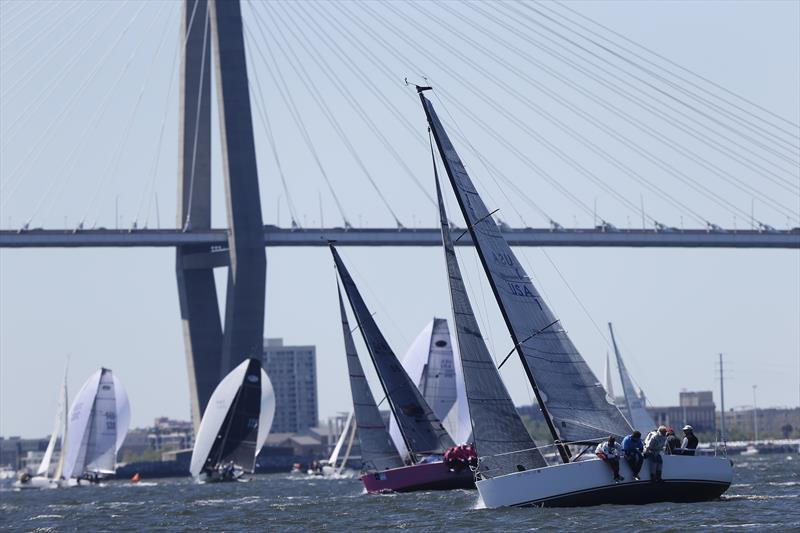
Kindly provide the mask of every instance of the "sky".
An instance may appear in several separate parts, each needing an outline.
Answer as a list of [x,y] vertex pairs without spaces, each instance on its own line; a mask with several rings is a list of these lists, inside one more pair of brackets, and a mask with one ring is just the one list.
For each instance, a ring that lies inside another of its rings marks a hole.
[[[351,225],[392,227],[394,219],[369,181],[373,180],[405,226],[433,226],[436,216],[424,114],[404,79],[435,84],[434,102],[485,199],[508,224],[541,227],[551,218],[568,227],[589,227],[602,217],[620,227],[641,227],[641,207],[650,218],[674,227],[700,227],[705,219],[729,228],[750,226],[747,214],[776,227],[796,226],[800,200],[780,183],[798,188],[797,153],[774,144],[756,149],[736,133],[701,116],[699,130],[744,145],[726,157],[663,119],[652,116],[631,97],[590,80],[522,36],[533,37],[556,52],[569,53],[571,44],[539,26],[514,26],[503,7],[481,13],[482,4],[288,4],[243,2],[264,223],[290,225],[290,198],[297,222],[307,227],[344,224],[326,181],[327,177]],[[0,227],[73,227],[77,225],[174,227],[176,220],[179,2],[28,2],[0,0]],[[719,390],[716,361],[724,353],[726,407],[752,406],[754,384],[759,406],[800,406],[800,254],[797,250],[518,248],[515,252],[591,367],[600,377],[609,343],[606,322],[613,322],[627,366],[653,405],[675,405],[680,390]],[[112,368],[130,395],[133,427],[149,425],[156,416],[189,419],[189,397],[172,250],[143,249],[0,249],[0,435],[45,436],[50,430],[66,358],[72,394],[99,365]],[[793,2],[570,2],[567,6],[794,123],[800,122],[800,4]],[[325,248],[267,250],[266,337],[283,337],[287,344],[316,344],[320,418],[351,409],[331,258]],[[436,248],[347,248],[340,251],[394,351],[401,355],[432,316],[451,318],[441,251]],[[458,253],[489,349],[500,359],[512,344],[473,251],[461,249]],[[216,228],[226,224],[218,140],[214,136],[213,217]],[[531,394],[515,359],[500,371],[517,404],[531,403]],[[645,133],[550,74],[560,75],[651,128]],[[281,95],[280,70],[315,148],[309,150]],[[565,132],[570,127],[650,183],[649,188]],[[581,111],[626,138],[623,143],[581,118]],[[699,157],[692,160],[657,136],[676,140]],[[448,213],[460,222],[452,192],[445,189]],[[642,85],[625,74],[625,89],[638,96]],[[263,116],[270,125],[281,166],[276,163]],[[370,177],[336,131],[338,123]],[[315,87],[327,105],[319,107],[308,87]],[[224,271],[217,270],[218,288],[224,294]],[[379,128],[370,129],[353,103]],[[749,169],[732,160],[748,157]],[[754,172],[753,160],[770,172]],[[596,66],[612,66],[585,55]]]

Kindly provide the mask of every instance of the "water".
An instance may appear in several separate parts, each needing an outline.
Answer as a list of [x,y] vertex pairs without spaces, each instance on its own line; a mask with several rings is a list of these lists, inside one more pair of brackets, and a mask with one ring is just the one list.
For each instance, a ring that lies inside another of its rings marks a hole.
[[658,531],[696,529],[706,530],[771,531],[800,531],[800,457],[788,458],[774,455],[735,459],[734,483],[721,501],[692,504],[662,504],[643,506],[605,506],[565,509],[477,509],[477,491],[460,491],[381,495],[363,495],[360,481],[293,478],[288,475],[261,475],[246,483],[195,485],[188,479],[145,480],[137,485],[121,481],[108,482],[107,486],[44,491],[0,492],[0,529],[14,531],[374,531],[387,528],[432,531],[475,530],[487,531],[592,530]]

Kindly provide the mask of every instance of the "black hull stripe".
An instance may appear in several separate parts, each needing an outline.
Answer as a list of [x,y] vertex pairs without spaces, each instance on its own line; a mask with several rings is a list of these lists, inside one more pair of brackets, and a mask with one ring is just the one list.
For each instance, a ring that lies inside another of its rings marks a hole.
[[639,505],[662,502],[677,502],[681,503],[707,501],[715,499],[722,495],[729,487],[730,483],[723,482],[696,480],[666,480],[662,482],[653,482],[646,480],[609,485],[600,488],[569,492],[548,498],[529,501],[512,505],[514,507],[536,506],[549,507],[567,507],[590,506],[609,504],[632,505]]

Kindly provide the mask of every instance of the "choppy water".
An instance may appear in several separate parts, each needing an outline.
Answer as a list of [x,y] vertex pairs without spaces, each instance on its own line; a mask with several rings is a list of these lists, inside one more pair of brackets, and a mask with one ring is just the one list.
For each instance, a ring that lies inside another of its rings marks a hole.
[[735,482],[721,501],[692,504],[662,504],[643,506],[605,506],[571,509],[477,509],[477,491],[432,492],[388,495],[365,495],[359,480],[331,480],[296,478],[286,475],[256,475],[251,483],[196,485],[187,479],[145,480],[139,486],[116,480],[104,486],[42,491],[0,492],[0,529],[16,531],[373,531],[386,528],[431,531],[473,530],[490,531],[556,530],[561,531],[621,530],[630,531],[702,530],[783,531],[800,531],[800,457],[762,456],[735,459]]

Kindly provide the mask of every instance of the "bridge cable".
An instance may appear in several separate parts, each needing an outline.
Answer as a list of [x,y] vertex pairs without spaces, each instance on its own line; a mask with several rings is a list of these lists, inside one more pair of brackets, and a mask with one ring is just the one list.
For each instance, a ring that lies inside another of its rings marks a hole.
[[[645,86],[658,93],[691,110],[723,128],[749,141],[754,145],[792,164],[797,163],[793,159],[778,151],[771,146],[766,144],[743,132],[743,128],[736,128],[717,119],[693,105],[667,92],[641,77],[624,70],[612,62],[593,52],[584,46],[558,32],[551,27],[529,16],[524,16],[527,20],[577,47],[596,58],[616,68]],[[566,26],[526,4],[526,8],[535,12],[562,27]],[[583,36],[583,38],[596,45],[596,42]],[[676,84],[666,83],[672,87]],[[628,59],[625,63],[633,63]],[[509,10],[516,8],[509,6]]]
[[[740,155],[740,151],[745,151],[771,165],[776,165],[782,172],[787,172],[771,160],[719,132],[714,133],[736,146],[738,150],[728,148],[684,122],[674,118],[675,113],[690,120],[698,122],[680,110],[656,99],[639,88],[633,87],[633,89],[669,109],[671,113],[663,112],[632,93],[622,86],[611,82],[612,78],[626,84],[619,76],[608,70],[579,56],[573,50],[569,52],[605,74],[605,77],[598,76],[547,45],[530,37],[531,33],[542,35],[532,27],[525,27],[527,31],[522,32],[498,19],[491,14],[473,6],[480,14],[492,20],[503,28],[562,62],[587,77],[609,89],[613,93],[624,96],[631,102],[684,132],[689,133],[748,168],[772,175],[775,179],[767,178],[778,186],[794,190],[797,186],[791,181],[785,179],[746,156]],[[590,99],[598,98],[590,91],[586,90],[522,51],[515,47],[518,55]],[[600,104],[607,108],[609,106],[617,108],[605,100],[606,104]],[[510,14],[505,14],[511,19],[522,24]],[[630,116],[620,109],[617,113]]]
[[[59,124],[71,107],[75,100],[85,88],[97,75],[101,67],[109,57],[111,53],[116,47],[141,12],[145,4],[141,4],[139,9],[126,27],[118,36],[116,41],[108,49],[86,78],[61,107],[59,113],[49,122],[47,127],[30,146],[30,148],[20,160],[16,167],[9,173],[9,177],[4,184],[0,185],[0,192],[5,185],[6,191],[3,207],[9,200],[22,182],[16,178],[23,178],[34,165],[35,161],[42,157],[45,152],[42,148],[43,142],[50,134],[55,126]],[[65,66],[61,73],[66,73],[75,61],[82,55],[83,51],[74,57]],[[99,29],[95,34],[89,44],[102,34],[106,27],[101,25]],[[126,0],[114,14],[112,19],[116,17],[127,2]],[[27,170],[18,176],[17,173],[22,169],[24,164]],[[39,149],[35,156],[31,157],[36,150]],[[29,114],[28,108],[23,113]],[[55,84],[59,80],[55,80],[51,87]],[[41,101],[37,106],[41,105]]]
[[[725,87],[689,69],[643,45],[586,16],[562,2],[553,2],[561,8],[567,10],[631,44],[647,52],[671,65],[752,106],[800,131],[800,125],[791,121],[744,97],[731,91]],[[638,58],[662,70],[716,98],[721,100],[731,106],[778,129],[778,127],[765,119],[718,95],[654,62],[615,42],[607,37],[602,37],[607,41],[628,52]],[[557,14],[584,30],[601,37],[602,35],[569,18],[562,13]],[[558,13],[546,4],[537,4],[553,13]],[[793,137],[797,137],[796,133],[786,132]]]
[[[340,4],[341,12],[346,12],[349,20],[357,25],[361,31],[369,35],[386,50],[401,62],[412,66],[413,69],[419,71],[418,67],[414,66],[414,62],[408,58],[386,39],[379,34],[374,29],[374,25],[369,25],[362,21],[359,16],[350,11],[345,4]],[[567,189],[561,185],[528,157],[509,143],[498,134],[497,134],[499,141],[505,143],[505,146],[530,167],[537,171],[545,180],[579,207],[589,214],[592,212],[590,208]],[[393,25],[388,25],[384,20],[384,24],[390,32],[397,33]],[[367,9],[367,3],[361,6]],[[438,90],[444,94],[444,92],[441,88]],[[397,35],[401,38],[405,37]]]
[[[324,36],[330,51],[357,77],[366,85],[372,88],[370,94],[378,98],[389,111],[412,133],[412,137],[423,142],[418,132],[398,110],[396,106],[391,102],[355,62],[347,59],[347,55],[335,40],[331,38],[325,29],[306,9],[302,3],[291,4],[303,10],[305,16],[303,18],[307,24],[313,23],[315,27],[308,30],[315,32],[315,37]],[[346,85],[336,74],[336,70],[325,64],[325,72],[328,77],[337,87],[339,91],[348,101],[352,107],[399,165],[412,180],[433,206],[436,204],[428,189],[424,187],[417,177],[381,130],[346,89]],[[298,26],[298,30],[306,38],[306,43],[310,44],[312,40]]]
[[[376,56],[372,50],[355,36],[357,32],[346,32],[341,24],[330,25],[339,29],[339,35],[350,43],[354,50],[366,56],[379,71],[392,83],[396,82],[396,77],[386,63]],[[370,84],[375,94],[380,95],[382,101],[386,107],[392,111],[394,116],[424,145],[424,141],[416,135],[416,129],[398,109],[395,103],[385,97],[370,78],[359,69],[359,74],[365,83]],[[533,208],[543,215],[545,219],[552,222],[551,218],[534,202],[510,180],[499,171],[496,166],[484,158],[479,152],[475,152],[489,171],[493,172],[521,194]],[[417,99],[409,92],[404,92],[416,105]],[[330,13],[325,17],[329,20],[335,20],[335,14]],[[347,57],[348,54],[336,45],[342,56]],[[323,27],[318,24],[320,31],[324,33]],[[330,41],[335,45],[335,40],[329,37]],[[456,138],[461,139],[457,131]],[[454,222],[450,221],[451,225],[455,226]]]
[[[752,187],[745,182],[729,174],[715,165],[706,162],[699,154],[672,140],[660,134],[650,127],[605,100],[567,80],[544,65],[533,59],[528,57],[511,43],[499,37],[494,37],[498,42],[503,43],[506,49],[513,50],[521,57],[541,68],[564,83],[600,105],[616,113],[642,131],[651,135],[684,155],[691,160],[743,191],[759,197],[763,201],[770,204],[778,211],[785,215],[788,212],[794,214],[792,210],[771,198],[761,191]],[[516,71],[519,76],[556,99],[560,98],[550,90],[540,86],[537,82],[520,71]],[[479,29],[471,20],[460,17],[467,22]],[[452,14],[459,17],[459,13]],[[477,47],[476,43],[472,44]]]
[[[346,229],[352,227],[337,196],[317,151],[311,139],[310,134],[302,118],[292,97],[291,92],[281,71],[278,63],[269,46],[266,47],[271,60],[274,65],[274,70],[258,43],[250,31],[248,25],[244,23],[245,34],[249,36],[250,41],[261,58],[275,84],[275,85],[307,147],[312,155],[342,218]],[[257,19],[256,26],[264,42],[269,42]]]
[[[341,125],[332,112],[318,88],[298,57],[288,44],[288,38],[281,28],[281,24],[276,23],[274,26],[280,36],[287,44],[285,49],[277,39],[273,39],[275,43],[287,59],[290,65],[306,89],[332,126],[355,161],[376,192],[380,199],[395,221],[398,228],[404,227],[358,153],[345,133]],[[294,36],[293,30],[287,25],[287,26]],[[272,14],[278,16],[276,12]]]
[[[259,115],[261,119],[262,126],[265,131],[278,172],[283,191],[286,196],[290,215],[292,228],[301,228],[287,183],[286,178],[279,155],[271,124],[268,118],[267,107],[264,101],[264,92],[261,85],[257,69],[252,65],[253,59],[247,56],[251,63],[250,72],[252,72],[255,83],[255,87],[251,87],[255,104]],[[279,225],[279,219],[275,225]]]
[[[701,193],[719,205],[728,209],[732,212],[738,212],[748,218],[747,212],[723,198],[662,159],[652,155],[645,149],[629,138],[611,129],[606,125],[565,101],[560,96],[550,93],[552,97],[571,109],[577,114],[630,148],[638,154],[656,164],[668,169],[677,177],[687,185]],[[494,79],[493,81],[507,92],[535,109],[539,109],[543,115],[556,124],[564,127],[576,137],[586,139],[583,136],[546,111],[542,109],[517,90],[502,81]],[[447,43],[436,36],[430,36],[431,39],[438,41],[441,46],[448,47]],[[399,17],[411,20],[389,4],[389,9],[393,10]],[[468,61],[461,52],[451,48],[452,53]],[[512,121],[521,122],[515,117],[507,117]],[[481,66],[473,65],[476,69],[483,70]],[[504,60],[495,56],[495,60],[501,62]],[[537,132],[533,132],[532,136],[537,136]],[[520,127],[530,129],[527,125]],[[414,24],[418,28],[420,24]]]

